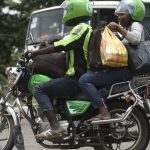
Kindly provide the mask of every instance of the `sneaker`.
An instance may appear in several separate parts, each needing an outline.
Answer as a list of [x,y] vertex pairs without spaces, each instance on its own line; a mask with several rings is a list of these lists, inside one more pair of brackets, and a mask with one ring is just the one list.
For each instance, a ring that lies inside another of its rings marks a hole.
[[35,138],[38,140],[42,140],[40,141],[46,140],[57,139],[62,138],[64,131],[64,129],[60,128],[56,130],[53,130],[49,129],[39,134],[35,135]]

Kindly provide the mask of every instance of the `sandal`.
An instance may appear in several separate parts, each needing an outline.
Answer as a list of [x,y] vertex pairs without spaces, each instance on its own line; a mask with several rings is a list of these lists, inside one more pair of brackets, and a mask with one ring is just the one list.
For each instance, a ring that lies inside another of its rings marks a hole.
[[101,116],[103,115],[100,114],[96,115],[97,116],[90,118],[92,119],[87,120],[88,123],[93,121],[106,120],[111,119],[111,116],[110,115],[106,116]]
[[35,135],[35,137],[36,139],[41,141],[45,140],[58,139],[62,138],[63,137],[64,129],[60,128],[56,130],[53,130],[49,129],[39,134]]

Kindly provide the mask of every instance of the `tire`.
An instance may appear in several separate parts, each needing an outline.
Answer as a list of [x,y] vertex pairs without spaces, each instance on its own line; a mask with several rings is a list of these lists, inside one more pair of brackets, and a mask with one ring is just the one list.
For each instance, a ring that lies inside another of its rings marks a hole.
[[0,150],[12,150],[14,146],[13,133],[13,122],[12,117],[6,116],[4,114],[4,116],[0,114]]
[[[125,139],[127,135],[128,136],[131,135],[132,137],[136,137],[136,142],[129,148],[126,147],[125,149],[123,148],[121,149],[120,147],[120,150],[146,150],[146,146],[147,147],[149,142],[149,138],[150,134],[149,135],[150,130],[149,123],[148,119],[141,108],[137,107],[131,112],[131,113],[127,119],[126,118],[126,122],[128,122],[132,121],[132,123],[126,126],[126,128],[128,131],[124,137],[124,138],[120,140],[122,145],[123,142],[121,140]],[[129,106],[130,105],[124,102],[113,102],[108,104],[109,112],[110,110],[111,114],[114,114],[118,112],[122,112],[122,113],[126,111]],[[135,124],[137,124],[137,126],[138,130],[136,130],[135,129]],[[131,128],[133,129],[129,131],[129,128]],[[136,131],[136,134],[135,134],[135,130]],[[128,144],[130,143],[128,142],[127,142]],[[114,149],[117,150],[117,148]],[[113,149],[112,146],[111,148]],[[135,123],[134,121],[135,119]]]
[[94,146],[94,148],[93,146],[94,150],[110,150],[106,147],[102,146]]

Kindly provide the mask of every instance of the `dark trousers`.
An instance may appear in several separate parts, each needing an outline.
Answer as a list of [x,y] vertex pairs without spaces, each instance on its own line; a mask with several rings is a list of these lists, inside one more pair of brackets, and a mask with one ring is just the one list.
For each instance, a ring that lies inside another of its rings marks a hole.
[[130,80],[131,76],[131,75],[127,67],[123,67],[119,68],[113,68],[101,71],[95,72],[90,72],[85,74],[80,77],[79,81],[79,85],[80,87],[85,93],[89,98],[91,101],[94,108],[98,108],[103,106],[105,105],[100,89],[98,92],[97,88],[107,86],[105,85],[110,85],[118,82],[122,82],[125,81]]
[[41,84],[35,88],[34,92],[34,96],[36,99],[39,105],[43,111],[52,110],[53,110],[53,106],[52,102],[53,98],[59,97],[63,97],[71,95],[79,91],[78,80],[77,78],[69,77],[61,77],[63,78],[58,78]]

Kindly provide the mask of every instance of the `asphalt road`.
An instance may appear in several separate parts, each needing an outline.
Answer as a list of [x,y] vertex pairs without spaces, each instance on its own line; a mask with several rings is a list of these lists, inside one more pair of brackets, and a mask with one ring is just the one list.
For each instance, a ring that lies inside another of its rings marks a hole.
[[[23,136],[24,138],[25,150],[48,150],[48,149],[43,147],[39,144],[37,143],[31,130],[30,125],[25,119],[24,120],[23,118],[21,123]],[[95,150],[91,147],[85,147],[84,148],[80,148],[77,150]],[[53,150],[62,150],[60,149],[50,149]],[[17,150],[14,146],[13,150]]]
[[[30,125],[25,119],[22,119],[22,124],[21,122],[22,127],[22,131],[24,138],[25,150],[46,150],[48,149],[43,147],[37,143],[31,130]],[[84,148],[80,148],[77,150],[95,150],[91,147],[85,147]],[[146,150],[150,150],[150,144],[149,144]],[[50,149],[53,150],[62,150],[60,149]],[[13,149],[14,150],[16,150],[15,146]]]

